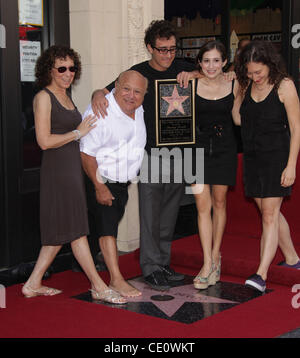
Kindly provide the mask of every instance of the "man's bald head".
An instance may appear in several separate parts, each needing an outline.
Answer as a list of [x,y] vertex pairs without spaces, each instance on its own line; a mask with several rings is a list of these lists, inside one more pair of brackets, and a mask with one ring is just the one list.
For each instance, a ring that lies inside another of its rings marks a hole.
[[[141,86],[144,87],[145,93],[146,93],[148,85],[148,79],[142,75],[142,74],[137,71],[133,70],[127,70],[125,71],[120,73],[117,80],[116,81],[117,83],[121,83],[129,79],[135,80],[137,81],[141,81]],[[143,82],[143,86],[142,84]]]
[[148,80],[142,75],[138,72],[133,70],[128,70],[121,73],[115,83],[115,92],[114,96],[122,111],[129,116],[134,119],[135,110],[143,103],[144,97],[146,93],[148,84]]

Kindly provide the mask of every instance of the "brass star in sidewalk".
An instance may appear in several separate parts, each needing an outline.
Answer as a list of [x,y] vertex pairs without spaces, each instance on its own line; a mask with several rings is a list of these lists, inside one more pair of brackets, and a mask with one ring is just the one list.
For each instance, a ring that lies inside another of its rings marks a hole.
[[185,114],[184,108],[183,108],[182,104],[185,100],[189,98],[189,96],[180,96],[178,93],[177,87],[175,84],[174,89],[172,95],[173,96],[163,96],[162,99],[169,103],[168,111],[167,112],[167,116],[175,110],[179,111],[180,113]]
[[173,316],[176,311],[186,302],[205,303],[212,303],[233,304],[238,302],[230,300],[204,295],[195,289],[193,285],[185,285],[171,288],[171,289],[165,292],[161,292],[160,294],[164,295],[170,295],[174,298],[170,301],[154,301],[151,297],[160,293],[154,290],[142,281],[139,279],[134,279],[127,281],[142,292],[142,296],[137,297],[128,299],[131,302],[151,302],[155,305],[169,317]]
[[236,307],[238,305],[246,303],[251,300],[273,291],[269,290],[263,294],[258,291],[241,284],[221,281],[205,290],[196,290],[193,285],[193,276],[186,275],[183,281],[170,283],[171,287],[168,291],[157,291],[147,285],[141,276],[130,279],[128,282],[142,292],[142,296],[132,298],[128,298],[128,303],[124,305],[118,305],[106,303],[98,300],[94,302],[89,291],[73,297],[85,301],[107,306],[116,309],[121,309],[150,316],[174,321],[187,324],[193,323],[229,309]]

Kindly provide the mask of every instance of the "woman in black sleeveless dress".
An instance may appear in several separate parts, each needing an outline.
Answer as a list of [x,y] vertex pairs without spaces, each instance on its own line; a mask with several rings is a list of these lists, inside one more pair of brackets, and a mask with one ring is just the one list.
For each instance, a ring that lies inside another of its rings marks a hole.
[[43,53],[37,61],[36,72],[37,82],[40,87],[44,88],[35,96],[33,105],[34,109],[37,142],[43,151],[43,156],[41,168],[40,197],[40,224],[42,247],[35,267],[30,277],[23,287],[22,292],[25,297],[46,296],[54,296],[62,291],[42,286],[42,277],[64,243],[70,243],[74,255],[91,282],[93,298],[102,300],[111,303],[123,303],[127,301],[117,293],[109,289],[101,279],[96,270],[87,241],[88,227],[87,209],[81,165],[81,160],[78,140],[94,128],[95,118],[90,116],[81,122],[81,116],[67,92],[72,82],[80,77],[81,66],[78,54],[70,48],[63,46],[52,46]]
[[291,194],[291,186],[295,181],[296,166],[300,140],[300,121],[299,100],[293,81],[289,79],[281,59],[270,43],[261,41],[253,41],[244,48],[237,62],[236,72],[241,89],[234,106],[233,115],[236,124],[241,124],[241,130],[244,154],[243,159],[244,183],[246,196],[253,197],[261,212],[263,232],[262,231],[261,258],[257,272],[246,280],[246,284],[251,286],[262,292],[266,289],[267,272],[279,245],[282,250],[286,260],[284,265],[288,267],[300,268],[300,262],[292,242],[288,225],[280,210],[283,198]]
[[[226,51],[223,45],[217,41],[210,41],[200,49],[197,59],[203,76],[197,81],[195,102],[196,106],[197,148],[204,148],[204,185],[198,184],[192,185],[198,212],[198,224],[200,240],[202,245],[204,260],[203,266],[194,280],[194,286],[198,289],[204,289],[220,280],[220,271],[221,261],[220,248],[226,222],[226,197],[229,186],[235,186],[237,162],[237,148],[231,113],[236,90],[235,82],[226,80],[223,75],[223,68],[226,64]],[[199,158],[194,157],[194,166],[199,164]],[[214,211],[211,217],[211,210]]]

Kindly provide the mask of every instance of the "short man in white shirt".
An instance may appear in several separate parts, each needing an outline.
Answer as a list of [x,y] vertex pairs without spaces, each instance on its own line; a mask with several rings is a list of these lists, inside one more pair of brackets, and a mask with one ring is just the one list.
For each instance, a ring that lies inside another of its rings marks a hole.
[[[96,127],[81,139],[80,148],[83,167],[90,180],[88,184],[87,194],[89,205],[89,209],[95,217],[96,227],[100,248],[110,274],[110,287],[125,297],[136,297],[142,293],[125,281],[119,269],[116,240],[119,222],[123,216],[128,197],[128,186],[133,179],[137,177],[142,163],[146,141],[146,131],[144,121],[144,113],[142,105],[147,88],[148,82],[146,78],[136,71],[130,70],[121,73],[115,84],[115,90],[106,96],[110,104],[107,118],[96,121]],[[83,117],[93,114],[91,106],[89,106]]]

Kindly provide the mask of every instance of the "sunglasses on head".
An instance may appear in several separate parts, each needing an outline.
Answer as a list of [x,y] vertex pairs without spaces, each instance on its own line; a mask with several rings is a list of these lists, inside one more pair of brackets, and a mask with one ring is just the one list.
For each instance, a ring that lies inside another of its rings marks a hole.
[[77,71],[77,68],[74,66],[67,67],[63,66],[59,67],[54,67],[59,73],[63,73],[67,71],[67,69],[71,72],[73,73]]

